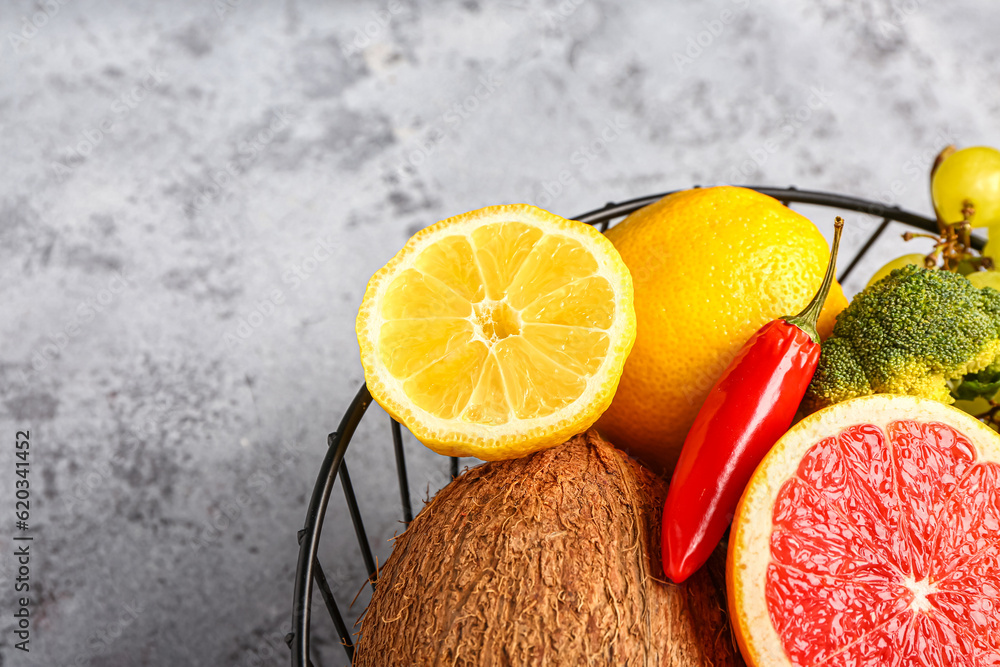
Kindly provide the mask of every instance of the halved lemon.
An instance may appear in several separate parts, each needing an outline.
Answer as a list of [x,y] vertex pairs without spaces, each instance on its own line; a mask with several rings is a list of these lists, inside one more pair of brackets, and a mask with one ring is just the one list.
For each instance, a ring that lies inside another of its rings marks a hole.
[[631,276],[612,244],[594,228],[525,204],[488,207],[444,220],[415,234],[400,252],[370,279],[357,319],[357,334],[368,388],[375,400],[425,444],[441,454],[495,460],[517,457],[558,444],[590,427],[610,404],[636,334]]

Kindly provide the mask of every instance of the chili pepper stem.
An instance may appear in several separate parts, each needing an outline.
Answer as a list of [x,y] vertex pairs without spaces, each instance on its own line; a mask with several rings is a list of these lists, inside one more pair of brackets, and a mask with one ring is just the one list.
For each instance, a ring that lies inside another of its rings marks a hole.
[[803,311],[795,316],[789,316],[781,318],[785,321],[802,329],[817,344],[821,343],[817,330],[817,321],[824,305],[830,288],[833,282],[836,268],[836,261],[841,237],[844,224],[844,220],[838,216],[835,220],[835,230],[830,257],[823,280],[819,289],[813,298]]

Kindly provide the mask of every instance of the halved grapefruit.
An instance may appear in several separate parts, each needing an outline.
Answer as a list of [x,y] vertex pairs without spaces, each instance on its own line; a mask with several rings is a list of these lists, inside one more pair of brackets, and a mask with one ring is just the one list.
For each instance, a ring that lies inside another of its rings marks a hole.
[[1000,665],[1000,437],[971,416],[934,401],[912,397],[873,395],[837,404],[804,419],[779,440],[755,472],[738,507],[730,539],[727,573],[731,619],[746,662],[761,667],[785,666]]

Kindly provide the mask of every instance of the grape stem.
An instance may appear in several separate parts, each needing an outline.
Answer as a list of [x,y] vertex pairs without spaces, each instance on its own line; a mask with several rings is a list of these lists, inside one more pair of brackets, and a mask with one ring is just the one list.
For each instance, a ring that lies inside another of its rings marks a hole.
[[975,208],[974,204],[971,200],[965,199],[963,202],[963,206],[961,210],[963,217],[963,222],[971,226],[971,221],[975,213]]
[[[931,269],[939,267],[945,270],[956,271],[962,262],[968,262],[974,270],[988,270],[993,268],[993,262],[991,258],[979,255],[971,247],[971,226],[968,217],[962,221],[944,224],[940,235],[924,233],[907,232],[902,235],[905,241],[909,241],[915,238],[927,238],[935,241],[934,249],[925,257],[925,267]],[[974,211],[971,202],[965,201],[963,209],[963,215]]]

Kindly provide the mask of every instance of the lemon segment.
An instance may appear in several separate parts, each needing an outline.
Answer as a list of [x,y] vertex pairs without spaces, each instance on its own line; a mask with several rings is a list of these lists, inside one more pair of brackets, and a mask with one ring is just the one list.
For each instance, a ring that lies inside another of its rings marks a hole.
[[403,383],[404,390],[410,399],[419,407],[444,419],[451,419],[465,409],[479,380],[484,362],[489,352],[487,346],[479,341],[473,341],[454,350],[441,359],[412,376]]
[[474,251],[468,239],[462,236],[449,236],[426,248],[415,261],[414,268],[426,276],[435,278],[451,289],[459,296],[471,302],[477,302],[483,299],[485,291],[482,278],[479,271]]
[[438,362],[458,347],[471,343],[475,336],[474,325],[466,318],[428,318],[415,320],[393,320],[385,322],[381,327],[379,345],[380,358],[388,372],[398,379],[406,379],[430,365]]
[[386,298],[382,302],[381,313],[384,320],[409,319],[418,319],[432,317],[468,317],[472,311],[470,302],[459,295],[439,281],[414,269],[408,269],[394,279],[387,292]]
[[539,297],[522,311],[521,316],[527,322],[591,328],[607,329],[611,327],[615,317],[614,304],[614,290],[608,280],[600,276],[593,276],[564,286],[544,296]]
[[471,237],[476,246],[476,257],[478,261],[487,295],[490,299],[499,300],[504,297],[508,288],[537,241],[542,237],[542,232],[531,226],[514,222],[486,225],[472,232]]
[[597,269],[596,262],[588,251],[581,244],[563,236],[550,236],[536,244],[532,251],[526,258],[520,270],[507,291],[507,296],[512,307],[521,309],[538,299],[570,285],[574,281],[586,278],[596,273]]
[[506,424],[511,416],[511,412],[502,373],[495,354],[491,352],[485,361],[479,380],[472,397],[462,417],[468,422],[481,424],[486,426]]
[[531,419],[551,414],[573,401],[585,391],[587,383],[585,377],[575,374],[552,361],[533,347],[521,336],[506,339],[497,345],[496,352],[502,371],[507,392],[515,416],[520,419]]
[[580,327],[543,324],[525,324],[522,334],[526,341],[550,360],[574,373],[584,376],[591,375],[599,369],[601,361],[606,357],[610,341],[609,335],[602,331]]

